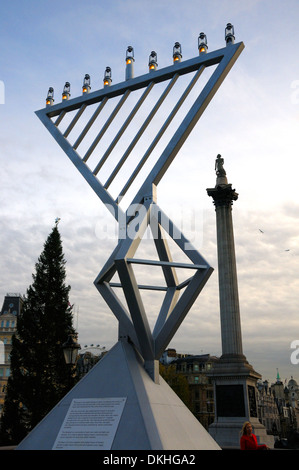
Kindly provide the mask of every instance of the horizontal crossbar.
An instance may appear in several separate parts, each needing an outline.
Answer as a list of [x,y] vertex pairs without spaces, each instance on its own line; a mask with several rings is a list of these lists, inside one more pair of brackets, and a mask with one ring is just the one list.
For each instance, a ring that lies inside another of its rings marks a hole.
[[175,267],[193,269],[207,269],[208,267],[207,265],[189,264],[185,263],[181,263],[166,261],[145,260],[141,259],[128,258],[126,261],[129,263],[150,265],[163,266]]
[[[168,287],[159,286],[141,285],[138,284],[138,288],[140,289],[151,290],[163,291],[167,291]],[[111,282],[109,283],[110,287],[122,287],[124,286],[120,283],[111,283]]]
[[[106,97],[110,98],[121,95],[128,89],[132,91],[146,87],[153,81],[159,83],[172,78],[176,74],[183,75],[197,70],[202,65],[207,67],[218,64],[220,62],[227,51],[227,45],[226,47],[194,58],[159,69],[154,72],[148,73],[117,84],[102,88],[93,92],[79,96],[70,100],[64,101],[43,109],[43,111],[50,117],[58,116],[65,109],[71,111],[80,108],[84,102],[87,106],[101,101]],[[232,49],[238,49],[241,43],[228,46]]]

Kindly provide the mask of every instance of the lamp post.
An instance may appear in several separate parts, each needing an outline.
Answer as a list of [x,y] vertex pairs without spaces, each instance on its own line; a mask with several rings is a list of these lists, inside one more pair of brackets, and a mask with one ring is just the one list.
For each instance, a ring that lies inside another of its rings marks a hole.
[[73,335],[70,334],[67,339],[67,340],[62,346],[65,361],[68,367],[69,383],[69,388],[71,388],[71,384],[72,372],[73,367],[76,363],[78,355],[78,350],[82,348],[81,347],[74,339]]
[[66,364],[70,365],[74,365],[75,364],[77,359],[78,351],[81,347],[78,343],[74,340],[73,335],[69,335],[67,340],[62,346],[64,354],[64,356]]

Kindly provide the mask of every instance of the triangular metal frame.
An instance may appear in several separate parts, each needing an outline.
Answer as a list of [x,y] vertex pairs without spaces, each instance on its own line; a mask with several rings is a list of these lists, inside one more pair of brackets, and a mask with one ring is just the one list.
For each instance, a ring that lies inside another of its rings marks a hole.
[[[133,118],[154,84],[169,80],[171,81],[161,99],[163,100],[178,77],[193,72],[197,72],[181,98],[182,102],[206,67],[218,65],[191,108],[134,198],[131,204],[140,203],[151,184],[158,184],[187,138],[244,48],[243,42],[236,44],[231,44],[222,49],[205,54],[199,56],[123,82],[50,106],[43,108],[35,113],[78,170],[117,220],[123,213],[118,204],[130,182],[122,189],[116,199],[112,196],[96,176],[98,169],[98,164],[93,171],[87,165],[87,161],[91,152],[111,123],[113,119],[131,92],[145,88],[145,92],[129,116],[128,121]],[[122,97],[87,153],[82,158],[77,151],[78,141],[82,140],[109,99],[118,96]],[[70,132],[88,106],[99,103],[98,107],[88,123],[75,143],[71,145],[67,138]],[[64,133],[60,131],[58,127],[67,112],[77,110],[77,113]],[[172,115],[167,119],[155,141],[159,139],[161,134],[172,120]],[[148,123],[154,116],[156,109],[153,109],[147,119]],[[137,176],[139,170],[137,166],[132,178]],[[117,134],[112,144],[114,146],[119,137]],[[162,102],[158,101],[155,108],[159,108]],[[122,132],[129,123],[125,122]],[[173,111],[177,111],[178,105]]]
[[[114,313],[123,329],[122,334],[127,334],[146,361],[158,360],[171,340],[210,276],[213,269],[204,259],[156,204],[153,203],[149,205],[145,222],[137,232],[134,240],[125,239],[119,243],[117,252],[114,251],[98,276],[95,281],[95,285]],[[151,332],[148,322],[145,308],[138,289],[159,290],[165,291],[165,298],[155,324],[153,332]],[[132,267],[134,263],[146,265],[158,266],[162,268],[166,283],[166,287],[146,285],[138,285]],[[158,260],[135,259],[134,256],[147,226],[151,224],[153,232],[159,230],[160,236],[154,238],[158,254]],[[167,245],[167,240],[163,237],[161,229],[165,230],[171,238],[189,259],[191,263],[178,263],[172,261]],[[195,270],[195,274],[179,284],[176,274],[176,270],[181,268]],[[127,301],[129,312],[118,298],[113,289],[115,287],[122,287]],[[121,282],[112,284],[111,280],[117,271]],[[185,289],[178,300],[179,294],[184,287]]]
[[[38,110],[36,114],[88,183],[119,223],[119,240],[116,248],[95,280],[95,285],[119,321],[119,338],[125,337],[133,343],[145,361],[145,367],[154,381],[157,381],[157,361],[172,338],[210,276],[213,270],[177,228],[178,238],[172,235],[169,226],[174,227],[172,223],[164,213],[159,222],[159,214],[163,213],[156,203],[156,188],[165,173],[242,51],[244,47],[243,43],[227,45],[225,48],[184,61],[97,91]],[[132,267],[132,263],[153,264],[151,260],[138,260],[134,259],[137,248],[148,225],[153,229],[151,215],[156,214],[156,223],[154,229],[159,234],[155,239],[158,256],[156,263],[163,268],[166,282],[166,295],[152,333],[150,330],[144,306],[138,289],[145,287],[137,284]],[[192,73],[193,77],[149,147],[138,163],[125,185],[115,199],[108,191],[109,186],[124,163],[128,155],[153,118],[179,76]],[[214,71],[138,190],[135,196],[125,212],[120,207],[120,202],[140,171],[147,159],[199,78],[205,68],[210,66],[216,66]],[[139,129],[127,150],[119,160],[106,182],[102,183],[97,176],[101,167],[149,94],[154,85],[164,81],[170,82]],[[90,156],[130,94],[130,93],[144,88],[143,93],[93,171],[87,165]],[[185,290],[177,301],[178,292],[183,286],[176,283],[174,272],[181,264],[173,262],[170,258],[166,241],[161,234],[163,228],[193,263],[189,266],[197,272],[184,283]],[[80,156],[77,149],[109,99],[119,96],[119,101],[91,144],[85,155]],[[87,107],[96,104],[96,109],[74,144],[69,143],[68,136],[81,117]],[[110,281],[117,271],[124,291],[129,311],[122,304],[114,292]],[[139,221],[139,228],[134,239],[128,236],[128,228],[136,219],[136,214],[141,206],[145,208],[144,217]],[[65,131],[61,133],[59,126],[65,115],[72,110],[77,112]],[[163,226],[161,220],[168,221]],[[185,243],[189,243],[187,251]]]

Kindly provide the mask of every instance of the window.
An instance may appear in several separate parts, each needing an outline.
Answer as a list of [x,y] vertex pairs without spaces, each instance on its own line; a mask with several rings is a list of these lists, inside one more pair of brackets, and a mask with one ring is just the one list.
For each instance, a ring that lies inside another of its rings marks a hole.
[[214,411],[213,407],[213,403],[207,402],[207,412],[212,413]]
[[195,411],[196,413],[200,413],[200,405],[201,404],[197,403],[195,405]]

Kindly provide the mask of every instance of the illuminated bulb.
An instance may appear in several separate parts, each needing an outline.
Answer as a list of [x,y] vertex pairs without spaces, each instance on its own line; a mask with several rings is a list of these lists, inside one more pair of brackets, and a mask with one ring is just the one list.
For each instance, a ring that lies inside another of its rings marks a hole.
[[85,74],[84,80],[83,83],[82,92],[85,93],[89,93],[91,88],[90,85],[90,78],[89,74]]
[[54,89],[51,87],[49,87],[49,88],[46,100],[46,106],[49,106],[53,104],[54,100]]
[[155,51],[152,51],[149,57],[149,62],[148,67],[149,65],[149,71],[154,71],[156,70],[158,65],[157,62],[157,55]]
[[198,46],[199,54],[201,54],[206,53],[208,48],[207,43],[207,39],[206,35],[202,32],[199,34],[198,41]]
[[179,42],[176,42],[173,48],[173,62],[180,62],[182,58],[182,53],[181,46]]
[[110,86],[112,81],[111,74],[111,69],[110,67],[106,67],[104,77],[104,87],[106,86]]
[[68,100],[70,96],[70,83],[68,82],[66,82],[63,90],[62,97],[63,100]]

